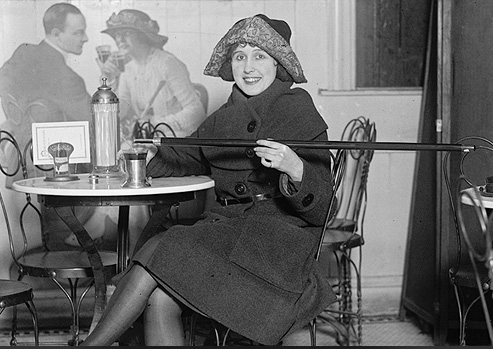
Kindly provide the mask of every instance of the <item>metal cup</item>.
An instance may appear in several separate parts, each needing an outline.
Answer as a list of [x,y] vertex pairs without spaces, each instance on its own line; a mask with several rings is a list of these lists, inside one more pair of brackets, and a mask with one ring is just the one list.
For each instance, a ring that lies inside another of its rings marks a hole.
[[147,151],[143,150],[139,150],[131,149],[133,150],[124,151],[122,155],[122,170],[125,174],[126,178],[121,187],[138,188],[146,187],[152,185],[147,181],[146,174],[146,161]]

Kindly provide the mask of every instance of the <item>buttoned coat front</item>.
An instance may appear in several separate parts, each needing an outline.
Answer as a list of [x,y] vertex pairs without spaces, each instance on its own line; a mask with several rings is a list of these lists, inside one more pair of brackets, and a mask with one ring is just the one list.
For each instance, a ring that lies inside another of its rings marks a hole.
[[[234,331],[260,343],[270,345],[276,344],[287,334],[304,326],[335,300],[335,296],[315,257],[318,241],[332,194],[329,150],[294,149],[303,161],[304,168],[302,182],[292,183],[286,175],[262,165],[252,148],[236,147],[162,147],[147,166],[147,175],[152,177],[209,174],[215,181],[215,192],[218,197],[242,199],[261,194],[270,194],[274,199],[224,206],[217,203],[208,208],[201,220],[191,226],[174,226],[149,240],[136,254],[134,261],[143,265],[156,279],[170,287],[201,311]],[[205,121],[191,137],[226,139],[327,140],[327,127],[306,91],[276,79],[272,85],[260,95],[248,98],[235,85],[228,101]]]

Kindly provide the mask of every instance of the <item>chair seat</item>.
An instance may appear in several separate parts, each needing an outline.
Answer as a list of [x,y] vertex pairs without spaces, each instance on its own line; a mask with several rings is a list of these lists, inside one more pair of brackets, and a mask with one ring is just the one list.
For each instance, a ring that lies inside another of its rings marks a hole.
[[31,286],[25,283],[20,281],[8,280],[0,279],[0,309],[8,307],[25,303],[31,301],[33,297],[33,292]]
[[[43,277],[79,278],[93,277],[93,271],[87,255],[85,251],[52,251],[48,252],[40,252],[27,255],[19,259],[19,263],[23,266],[25,274],[32,276]],[[116,274],[117,258],[116,252],[108,251],[99,251],[104,269],[105,273],[112,275]]]
[[[475,273],[472,264],[464,264],[460,266],[460,268],[456,274],[454,268],[450,268],[451,282],[463,287],[476,288],[477,286]],[[476,265],[481,283],[481,285],[488,287],[491,283],[491,280],[488,275],[488,271],[483,263],[477,263]]]
[[348,231],[336,229],[330,229],[326,231],[323,242],[323,249],[327,251],[337,251],[349,249],[364,245],[364,239],[358,234],[353,233],[352,231]]

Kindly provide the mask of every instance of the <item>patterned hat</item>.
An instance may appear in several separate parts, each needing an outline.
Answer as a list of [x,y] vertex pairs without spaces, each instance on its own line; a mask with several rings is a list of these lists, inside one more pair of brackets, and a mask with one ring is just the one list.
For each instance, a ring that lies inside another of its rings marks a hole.
[[168,37],[158,34],[159,30],[159,26],[156,21],[151,19],[147,14],[138,10],[126,9],[120,11],[118,14],[114,13],[111,16],[106,22],[108,28],[100,32],[107,33],[115,39],[116,33],[122,30],[133,29],[145,34],[146,36],[155,47],[162,48],[168,40]]
[[288,24],[284,21],[280,20],[273,20],[262,14],[259,14],[252,17],[246,18],[236,22],[233,26],[219,42],[215,47],[209,61],[204,70],[204,74],[216,77],[220,77],[224,80],[229,81],[234,81],[232,72],[230,59],[229,55],[231,47],[239,43],[247,43],[260,48],[266,52],[275,59],[278,63],[277,77],[283,81],[293,81],[297,83],[307,82],[300,63],[289,43],[291,35],[291,31]]

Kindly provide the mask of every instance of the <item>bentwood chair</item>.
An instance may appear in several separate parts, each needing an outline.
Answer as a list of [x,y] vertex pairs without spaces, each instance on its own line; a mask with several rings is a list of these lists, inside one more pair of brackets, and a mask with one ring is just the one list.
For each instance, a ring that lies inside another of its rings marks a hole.
[[[34,333],[34,342],[35,346],[39,346],[39,336],[37,312],[33,302],[33,290],[31,286],[24,282],[4,279],[0,279],[0,314],[2,314],[5,309],[9,307],[15,307],[21,304],[25,304],[32,317]],[[12,322],[10,346],[16,346],[20,344],[17,339],[17,320],[15,317]],[[2,208],[5,210],[3,198],[0,192],[0,199],[2,204]]]
[[[17,320],[16,305],[25,304],[32,317],[34,333],[34,342],[37,347],[39,344],[39,336],[37,312],[33,300],[33,287],[24,282],[7,279],[0,279],[0,314],[2,314],[5,309],[9,307],[14,307],[14,313],[12,321],[10,346],[15,346],[20,344],[17,339]],[[11,230],[10,222],[8,219],[7,210],[3,196],[0,191],[0,202],[2,209],[4,221],[7,230]]]
[[[331,281],[338,298],[335,305],[329,307],[311,323],[311,330],[316,335],[316,321],[324,321],[332,325],[337,330],[337,341],[342,345],[349,345],[354,342],[361,346],[362,336],[362,302],[361,281],[362,247],[365,241],[363,231],[367,200],[367,184],[370,164],[373,158],[374,151],[370,149],[339,149],[336,154],[336,175],[335,173],[337,201],[336,215],[325,225],[319,253],[328,253],[330,264],[335,264],[335,271],[329,266]],[[376,124],[365,117],[361,116],[348,122],[342,134],[341,140],[355,142],[376,142]],[[353,306],[353,292],[356,292],[356,307]]]
[[[491,321],[491,315],[493,315],[493,309],[487,304],[486,297],[491,297],[492,293],[493,261],[493,250],[492,245],[493,235],[491,229],[491,222],[483,203],[482,195],[477,187],[472,187],[470,191],[461,191],[461,186],[458,184],[457,203],[457,213],[462,239],[465,242],[470,264],[458,270],[455,274],[456,279],[463,278],[463,283],[455,282],[454,287],[457,299],[462,299],[463,303],[458,303],[459,310],[464,312],[461,316],[461,345],[466,345],[465,340],[465,329],[467,316],[469,311],[476,302],[480,300],[484,316],[484,320],[490,340],[490,343],[493,347],[493,327]],[[476,287],[478,295],[475,299],[467,308],[465,307],[464,298],[460,298],[460,289],[467,282],[467,287],[472,288]],[[465,219],[465,215],[471,212],[465,212],[465,206],[473,206],[474,216],[477,220],[477,225],[474,225]],[[475,246],[473,242],[475,237],[480,240],[479,246]],[[473,274],[474,278],[470,278]]]
[[[85,251],[81,250],[51,250],[43,238],[43,245],[39,248],[30,248],[28,242],[27,226],[42,226],[42,213],[32,201],[30,194],[25,194],[25,202],[20,210],[19,219],[20,229],[15,229],[15,234],[8,228],[8,234],[11,254],[18,271],[18,280],[22,281],[25,276],[50,279],[62,292],[69,302],[72,320],[71,327],[72,337],[68,345],[79,345],[79,315],[82,302],[94,283],[92,267]],[[7,172],[2,165],[0,168],[6,176],[15,176],[19,170],[23,175],[26,179],[28,172],[26,154],[32,157],[32,151],[23,151],[12,134],[4,130],[0,130],[0,145],[5,153],[18,160],[15,168],[9,168]],[[105,274],[109,279],[116,274],[117,256],[116,252],[110,251],[99,251]],[[83,286],[81,294],[78,298],[79,280],[83,280],[86,286]],[[22,242],[19,252],[19,237]],[[63,286],[68,282],[69,287]],[[14,310],[14,318],[16,313]]]
[[448,175],[450,163],[450,153],[446,153],[442,162],[442,167],[446,188],[450,201],[455,230],[454,264],[449,268],[449,280],[454,292],[458,311],[459,323],[459,345],[466,345],[466,341],[468,326],[468,316],[481,305],[484,316],[484,321],[492,346],[493,344],[493,331],[490,318],[492,313],[491,305],[487,304],[486,297],[491,298],[492,294],[493,258],[491,222],[492,209],[486,209],[482,201],[485,196],[493,197],[493,190],[489,189],[487,184],[483,186],[484,181],[476,177],[477,170],[477,163],[493,160],[493,141],[480,136],[468,136],[459,140],[456,144],[475,145],[477,150],[470,152],[463,152],[458,161],[459,173],[454,189]]

